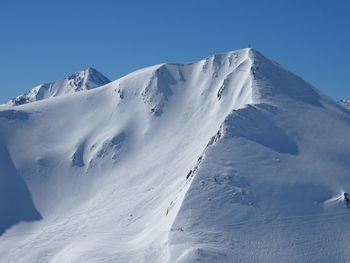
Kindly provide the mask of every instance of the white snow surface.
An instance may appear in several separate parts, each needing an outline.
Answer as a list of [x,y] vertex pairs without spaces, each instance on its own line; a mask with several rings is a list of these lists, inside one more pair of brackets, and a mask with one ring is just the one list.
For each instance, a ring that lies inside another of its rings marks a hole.
[[39,85],[28,91],[27,93],[20,95],[13,99],[7,102],[8,105],[13,106],[20,105],[54,97],[75,92],[92,89],[102,86],[110,82],[110,80],[93,68],[89,68],[82,71],[73,74],[65,79]]
[[298,77],[252,49],[244,49],[214,56],[193,63],[183,64],[162,64],[137,71],[101,87],[19,106],[1,105],[0,113],[0,262],[160,262],[349,262],[350,258],[348,223],[350,214],[343,201],[343,193],[350,190],[350,112],[337,102],[329,98]]

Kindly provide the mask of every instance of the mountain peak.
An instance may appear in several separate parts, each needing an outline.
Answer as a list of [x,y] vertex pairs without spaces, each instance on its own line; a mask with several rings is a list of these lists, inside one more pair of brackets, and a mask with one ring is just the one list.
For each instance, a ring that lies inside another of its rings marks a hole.
[[36,101],[58,96],[70,93],[97,88],[111,82],[111,81],[102,74],[95,69],[91,67],[87,68],[87,69],[77,72],[61,80],[56,81],[49,83],[45,83],[37,86],[32,89],[28,92],[17,97],[7,103],[14,106],[30,103]]
[[[349,212],[344,203],[344,192],[350,190],[349,170],[350,166],[350,112],[295,75],[251,48],[209,56],[196,62],[180,64],[160,64],[134,72],[98,89],[40,103],[34,103],[17,108],[5,107],[0,110],[0,220],[0,262],[39,262],[45,254],[45,261],[54,262],[118,261],[122,258],[124,262],[177,262],[232,262],[233,258],[245,262],[283,262],[287,257],[289,262],[348,262],[349,254],[343,251],[347,248]],[[27,98],[37,100],[90,88],[106,82],[95,69],[87,68],[62,80],[36,87]]]
[[70,83],[72,89],[73,88],[75,92],[76,91],[87,90],[95,88],[106,84],[110,82],[112,82],[111,81],[98,71],[95,69],[91,67],[90,67],[86,69],[75,73],[71,75],[67,78],[65,79],[69,80],[74,83]]
[[[118,89],[124,90],[124,95],[131,96],[137,93],[142,100],[149,108],[151,112],[158,116],[165,110],[172,99],[173,94],[177,93],[177,89],[181,89],[181,93],[189,92],[210,100],[216,100],[220,103],[226,103],[230,104],[231,109],[237,109],[243,107],[248,104],[267,103],[275,104],[280,103],[288,103],[292,100],[301,103],[311,104],[315,106],[321,106],[320,101],[321,94],[308,83],[302,79],[252,48],[245,48],[240,50],[230,51],[225,53],[213,54],[201,60],[189,63],[177,64],[179,63],[169,63],[161,64],[143,69],[130,74],[122,78],[117,82],[122,84]],[[138,85],[134,85],[137,80]],[[128,86],[128,88],[123,88],[123,86]]]
[[349,107],[350,109],[350,99],[342,99],[344,100],[340,100],[341,103],[347,107]]

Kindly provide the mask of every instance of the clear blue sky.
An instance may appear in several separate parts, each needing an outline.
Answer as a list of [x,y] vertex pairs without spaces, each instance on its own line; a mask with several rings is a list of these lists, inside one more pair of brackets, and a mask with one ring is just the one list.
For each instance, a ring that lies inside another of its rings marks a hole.
[[30,0],[0,0],[0,102],[3,102],[28,90],[38,84],[63,78],[74,72],[92,66],[113,80],[139,68],[165,62],[190,62],[217,53],[243,48],[251,44],[253,48],[283,65],[334,98],[350,98],[350,85],[348,79],[350,75],[350,1],[346,0],[327,1],[321,0],[249,0],[236,1],[232,0],[150,0],[146,1],[90,0]]

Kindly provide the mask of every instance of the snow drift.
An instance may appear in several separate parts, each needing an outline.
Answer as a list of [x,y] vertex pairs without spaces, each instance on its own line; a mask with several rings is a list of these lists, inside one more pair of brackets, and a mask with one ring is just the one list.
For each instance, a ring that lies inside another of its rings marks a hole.
[[350,215],[342,201],[343,191],[349,191],[350,145],[350,112],[338,103],[329,98],[295,75],[250,48],[212,56],[194,63],[182,64],[162,64],[137,71],[101,87],[18,106],[3,106],[0,112],[1,184],[6,191],[0,195],[0,213],[7,216],[0,220],[0,260],[4,262],[268,262],[349,262],[350,254],[347,244],[349,236],[346,230]]

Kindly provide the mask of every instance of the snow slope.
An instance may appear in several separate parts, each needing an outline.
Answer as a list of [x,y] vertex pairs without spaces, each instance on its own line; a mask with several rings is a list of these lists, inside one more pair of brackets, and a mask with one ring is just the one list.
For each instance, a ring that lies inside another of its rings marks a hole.
[[106,84],[110,82],[106,77],[96,70],[92,68],[89,68],[82,71],[73,74],[65,79],[39,85],[35,87],[25,94],[22,94],[6,103],[13,106],[20,105],[32,102],[62,95],[95,88]]
[[304,81],[252,49],[243,49],[223,54],[214,55],[194,63],[182,64],[162,64],[137,71],[102,87],[15,107],[3,106],[0,111],[0,127],[1,169],[0,180],[10,191],[0,194],[0,214],[5,216],[0,222],[0,262],[349,262],[350,252],[347,245],[349,234],[345,231],[350,215],[342,200],[342,194],[350,188],[349,172],[350,164],[350,112],[312,87]]

